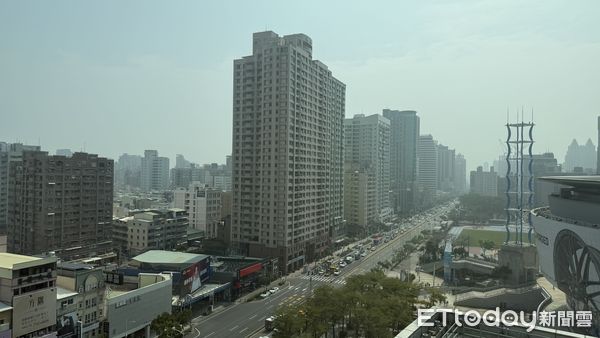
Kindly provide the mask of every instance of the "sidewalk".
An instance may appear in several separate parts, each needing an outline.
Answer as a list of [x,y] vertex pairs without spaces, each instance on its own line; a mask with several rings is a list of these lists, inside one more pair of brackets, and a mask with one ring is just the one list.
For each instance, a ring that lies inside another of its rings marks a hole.
[[554,311],[564,309],[567,305],[566,297],[565,293],[557,288],[550,282],[544,277],[537,278],[538,285],[545,289],[549,293],[552,298],[552,302],[546,306],[545,311]]

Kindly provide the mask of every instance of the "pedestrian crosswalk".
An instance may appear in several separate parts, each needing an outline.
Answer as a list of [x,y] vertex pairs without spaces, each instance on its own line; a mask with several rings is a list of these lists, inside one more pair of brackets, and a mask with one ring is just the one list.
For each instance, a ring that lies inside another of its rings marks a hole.
[[314,282],[318,282],[340,284],[345,284],[346,282],[345,280],[338,277],[330,276],[325,276],[313,275],[311,276],[307,275],[303,275],[300,277],[301,279],[310,280],[312,276],[313,283]]

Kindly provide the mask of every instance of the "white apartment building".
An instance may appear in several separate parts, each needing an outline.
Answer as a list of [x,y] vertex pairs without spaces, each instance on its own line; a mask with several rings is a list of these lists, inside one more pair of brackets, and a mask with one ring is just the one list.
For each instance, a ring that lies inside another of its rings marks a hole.
[[253,54],[234,61],[232,185],[233,195],[231,240],[234,247],[242,254],[258,257],[279,257],[280,269],[288,271],[324,255],[343,221],[343,123],[345,112],[345,85],[334,77],[327,66],[312,58],[312,40],[304,34],[294,34],[281,37],[270,31],[253,34]]
[[169,159],[165,157],[159,157],[157,150],[146,150],[142,159],[141,176],[141,187],[143,191],[162,190],[166,190],[169,186]]
[[437,141],[433,139],[432,135],[420,135],[419,137],[417,154],[418,158],[418,182],[420,190],[426,192],[430,195],[435,196],[438,186],[438,164],[437,145]]
[[181,188],[174,191],[173,207],[185,210],[188,214],[189,222],[190,227],[194,229],[204,231],[207,238],[217,238],[216,230],[217,224],[221,219],[221,198],[222,190],[214,189],[206,186],[202,183],[194,182],[187,189]]

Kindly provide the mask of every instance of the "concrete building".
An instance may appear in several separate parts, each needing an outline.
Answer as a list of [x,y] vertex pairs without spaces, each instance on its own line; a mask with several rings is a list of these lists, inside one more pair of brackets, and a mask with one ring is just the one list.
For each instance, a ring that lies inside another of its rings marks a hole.
[[417,147],[420,131],[420,119],[416,111],[403,111],[384,109],[383,114],[390,122],[390,183],[392,194],[391,199],[391,203],[396,213],[406,214],[411,213],[414,208],[415,198],[415,191],[417,188]]
[[39,151],[40,147],[38,146],[24,145],[20,143],[16,143],[10,144],[11,143],[0,142],[0,233],[5,234],[7,230],[8,214],[9,188],[8,183],[9,177],[10,163],[14,161],[21,161],[23,151]]
[[437,145],[437,141],[433,139],[432,135],[420,135],[418,143],[418,179],[419,189],[422,191],[435,196],[438,188],[438,164]]
[[138,155],[130,155],[126,153],[120,156],[118,160],[115,164],[115,185],[120,188],[128,187],[137,188],[141,188],[141,177],[142,157]]
[[454,180],[456,192],[460,194],[463,194],[467,192],[466,175],[467,170],[466,167],[466,160],[463,155],[459,153],[455,158],[455,165],[454,169],[455,175]]
[[535,229],[536,243],[540,261],[540,270],[549,281],[566,294],[569,308],[576,311],[591,311],[592,326],[588,332],[579,332],[588,334],[599,331],[600,325],[600,281],[600,227],[600,176],[550,176],[539,179],[547,182],[559,185],[559,192],[548,196],[549,206],[538,208],[531,211],[532,222]]
[[113,161],[93,154],[76,153],[70,158],[62,156],[49,156],[47,152],[35,151],[27,151],[22,154],[22,159],[11,163],[9,183],[8,232],[8,252],[31,255],[54,251],[63,259],[73,259],[81,255],[110,251],[112,247],[110,234],[112,217],[113,183]]
[[142,253],[148,250],[172,250],[179,244],[185,242],[185,238],[189,223],[186,211],[182,209],[170,209],[166,210],[142,210],[132,211],[132,215],[119,219],[114,220],[113,231],[113,239],[122,252],[126,253],[130,256]]
[[484,171],[482,166],[478,166],[476,171],[471,171],[470,176],[470,192],[484,196],[497,197],[498,195],[498,176],[493,167],[490,168],[490,171]]
[[191,162],[185,159],[184,155],[181,154],[177,154],[176,157],[176,163],[175,168],[189,168],[193,166]]
[[596,172],[597,158],[597,151],[595,146],[589,138],[585,145],[579,145],[576,139],[573,139],[567,150],[563,167],[563,170],[567,172],[574,172],[577,167],[583,168],[583,171],[588,174],[592,174]]
[[150,325],[153,320],[164,313],[171,313],[172,305],[172,280],[168,274],[139,274],[137,286],[135,289],[112,289],[107,293],[105,302],[106,314],[106,320],[102,327],[104,336],[110,338],[118,338],[130,336],[135,337],[151,337]]
[[36,257],[5,253],[0,253],[0,337],[43,337],[55,335],[57,295],[56,280],[56,257]]
[[[57,295],[57,313],[58,317],[57,324],[57,328],[59,337],[94,337],[101,333],[100,323],[105,319],[104,306],[105,285],[103,272],[102,268],[96,268],[92,265],[76,263],[59,263],[57,270],[57,279],[56,283],[59,288],[60,298]],[[64,323],[80,323],[74,328],[77,330],[72,330],[70,326]],[[70,305],[74,305],[73,311],[66,312]]]
[[378,211],[376,203],[377,199],[376,176],[372,173],[366,170],[362,170],[358,169],[353,171],[349,167],[344,174],[344,215],[347,225],[352,226],[366,227],[373,224],[378,218]]
[[142,159],[141,172],[141,187],[143,191],[160,190],[167,190],[169,186],[169,159],[165,157],[159,157],[157,150],[146,150]]
[[189,226],[194,229],[204,231],[206,238],[213,238],[217,237],[216,228],[216,223],[221,220],[221,197],[222,191],[207,187],[203,184],[199,183],[193,183],[186,189],[178,189],[174,191],[174,196],[173,207],[185,210],[188,214],[189,222]]
[[60,156],[71,157],[73,155],[73,151],[72,153],[71,149],[57,149],[55,153],[56,155]]
[[438,168],[437,174],[438,180],[438,189],[445,192],[455,192],[455,176],[454,172],[455,168],[455,149],[449,149],[449,147],[438,143],[437,148],[438,164],[437,168]]
[[279,257],[282,270],[291,271],[324,254],[343,223],[343,124],[345,113],[345,85],[334,77],[326,65],[312,58],[312,40],[304,34],[289,35],[281,37],[270,31],[253,34],[253,54],[234,61],[233,134],[233,181],[232,241],[241,253],[255,257]]
[[[350,170],[350,175],[344,176],[353,180],[354,172],[358,170],[374,177],[375,179],[375,199],[374,204],[378,215],[386,212],[386,209],[391,209],[390,202],[390,123],[388,119],[380,115],[376,114],[368,116],[362,114],[358,114],[351,118],[345,119],[344,124],[344,136],[345,168]],[[344,196],[348,196],[352,200],[358,200],[360,198],[350,196],[353,193],[359,193],[361,190],[349,189],[348,193],[344,192]],[[371,194],[364,194],[361,198],[368,198]],[[344,191],[348,188],[344,180]],[[371,205],[371,202],[367,202],[366,205]]]

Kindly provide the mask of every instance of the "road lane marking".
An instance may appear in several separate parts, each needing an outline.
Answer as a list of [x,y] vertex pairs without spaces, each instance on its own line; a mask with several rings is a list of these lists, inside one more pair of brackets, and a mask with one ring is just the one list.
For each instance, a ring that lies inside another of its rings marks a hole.
[[250,317],[249,318],[250,320],[256,317],[257,315],[256,314]]
[[260,322],[261,322],[265,320],[266,318],[267,317],[262,317],[257,321]]
[[238,325],[235,326],[229,329],[231,330],[228,331],[232,331],[236,329],[237,327],[238,329]]
[[213,332],[212,332],[206,336],[205,337],[207,338],[216,333],[215,332],[214,330]]
[[248,327],[245,328],[240,331],[239,332],[239,333],[243,333],[244,331],[248,330]]
[[305,288],[301,291],[304,292],[309,288]]

